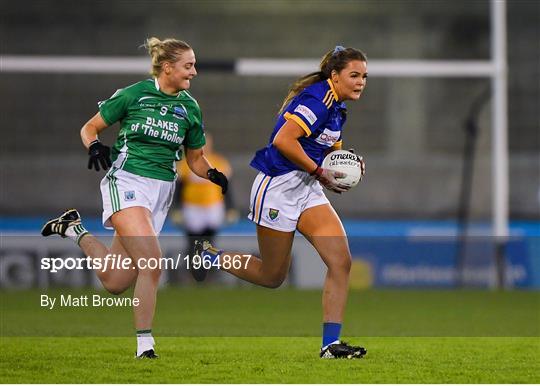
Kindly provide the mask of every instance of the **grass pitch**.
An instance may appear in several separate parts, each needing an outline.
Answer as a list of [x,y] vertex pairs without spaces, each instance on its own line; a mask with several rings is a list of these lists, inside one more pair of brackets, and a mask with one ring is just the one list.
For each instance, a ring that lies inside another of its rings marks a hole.
[[369,351],[367,356],[359,360],[321,360],[316,356],[320,338],[261,337],[235,338],[216,337],[210,338],[167,338],[158,338],[160,359],[155,361],[132,359],[133,338],[8,338],[3,341],[0,356],[1,380],[5,383],[260,383],[536,383],[540,381],[540,368],[538,363],[539,341],[532,338],[354,338],[365,344]]
[[[248,289],[177,288],[160,291],[154,329],[160,360],[134,360],[135,343],[130,309],[85,308],[43,309],[39,306],[39,291],[1,292],[0,382],[5,383],[536,383],[540,382],[539,292],[438,291],[351,291],[344,327],[344,338],[368,348],[368,356],[359,360],[320,360],[317,355],[320,343],[320,291],[278,290]],[[46,291],[51,296],[61,293],[92,293],[96,291]]]

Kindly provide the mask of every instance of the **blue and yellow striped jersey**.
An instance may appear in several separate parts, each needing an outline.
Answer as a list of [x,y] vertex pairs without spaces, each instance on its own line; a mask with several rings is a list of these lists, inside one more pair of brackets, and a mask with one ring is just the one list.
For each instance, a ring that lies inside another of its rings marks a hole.
[[346,120],[346,107],[344,103],[339,101],[332,82],[328,79],[308,86],[291,101],[280,115],[274,128],[267,146],[257,152],[250,164],[251,166],[269,176],[279,176],[294,170],[301,170],[297,166],[282,155],[272,143],[279,130],[287,120],[294,120],[305,132],[305,136],[298,139],[303,149],[310,158],[320,166],[327,149],[341,142],[342,128]]

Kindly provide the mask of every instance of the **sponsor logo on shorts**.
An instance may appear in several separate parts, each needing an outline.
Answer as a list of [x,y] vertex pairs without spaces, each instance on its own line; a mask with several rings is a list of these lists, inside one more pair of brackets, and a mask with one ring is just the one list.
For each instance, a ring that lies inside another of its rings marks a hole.
[[300,113],[312,126],[317,119],[317,116],[315,115],[311,109],[304,105],[299,104],[295,109],[294,112]]
[[275,221],[277,218],[279,214],[279,210],[271,208],[269,208],[268,215],[268,216],[271,221]]
[[135,200],[135,191],[125,191],[124,194],[125,201],[131,201]]
[[324,129],[324,131],[314,140],[318,143],[322,145],[331,146],[335,144],[339,139],[340,133],[340,131],[333,131],[328,129]]

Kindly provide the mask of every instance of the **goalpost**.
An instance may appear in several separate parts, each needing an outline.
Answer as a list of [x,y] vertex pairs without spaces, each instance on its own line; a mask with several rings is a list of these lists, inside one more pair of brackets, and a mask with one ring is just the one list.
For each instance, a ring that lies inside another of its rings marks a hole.
[[[509,232],[509,209],[508,205],[509,195],[508,114],[507,87],[507,55],[506,0],[490,0],[490,45],[491,59],[484,61],[444,61],[422,60],[369,60],[369,75],[385,77],[482,77],[491,79],[492,163],[491,167],[492,185],[492,223],[491,234],[493,238],[495,247],[495,262],[497,269],[497,286],[502,289],[505,285],[505,247]],[[240,59],[236,64],[237,73],[248,76],[254,75],[278,76],[303,74],[313,71],[317,68],[319,61],[302,59],[292,60],[266,59]]]
[[[507,132],[508,123],[507,90],[506,9],[506,0],[490,0],[491,35],[491,59],[483,61],[457,61],[409,60],[370,60],[369,67],[370,76],[393,77],[482,77],[491,79],[492,150],[493,161],[492,166],[492,235],[502,239],[508,237],[508,155]],[[63,56],[27,56],[1,55],[0,60],[1,72],[58,73],[95,73],[142,74],[147,72],[147,58],[119,57]],[[316,70],[319,63],[319,59],[263,59],[239,58],[228,66],[220,65],[219,70],[229,69],[242,76],[295,76]]]
[[[508,165],[508,142],[507,138],[508,124],[507,87],[506,0],[490,0],[490,13],[491,25],[490,42],[491,56],[489,60],[480,61],[386,60],[370,60],[369,76],[392,77],[481,77],[491,79],[492,163],[492,225],[491,234],[496,240],[497,249],[501,252],[509,234],[508,225],[509,176]],[[142,74],[147,72],[147,57],[108,57],[54,56],[25,56],[1,55],[0,64],[2,73],[13,72],[48,73],[95,73]],[[221,71],[230,71],[242,76],[296,76],[316,70],[319,63],[319,59],[282,59],[240,58],[230,63],[208,64],[206,68]]]
[[[491,59],[484,61],[445,61],[423,60],[369,60],[369,76],[398,77],[486,77],[491,79],[491,90],[492,146],[492,189],[493,193],[492,202],[492,235],[503,240],[508,236],[508,146],[507,142],[508,120],[507,89],[506,0],[490,0],[491,32]],[[298,75],[315,70],[319,64],[319,59],[311,60],[302,59],[294,60],[266,59],[239,59],[236,68],[238,73],[242,75],[262,75],[271,76]]]

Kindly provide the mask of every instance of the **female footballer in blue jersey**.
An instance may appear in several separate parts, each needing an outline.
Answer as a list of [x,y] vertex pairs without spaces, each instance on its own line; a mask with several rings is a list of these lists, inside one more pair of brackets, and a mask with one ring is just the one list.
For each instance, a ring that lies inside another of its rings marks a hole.
[[[341,148],[342,142],[342,129],[346,119],[346,100],[354,101],[359,99],[366,85],[367,77],[367,58],[360,50],[338,46],[324,56],[320,64],[320,71],[305,76],[296,81],[284,101],[268,145],[257,152],[251,163],[259,172],[252,187],[249,218],[257,224],[257,233],[261,258],[243,256],[241,268],[223,265],[224,260],[237,254],[218,250],[207,242],[197,244],[197,251],[204,261],[209,260],[214,263],[218,258],[222,268],[240,278],[259,285],[272,288],[279,287],[285,279],[291,263],[291,249],[295,231],[300,231],[315,248],[328,268],[322,295],[323,313],[323,339],[320,356],[324,358],[360,358],[368,352],[363,348],[351,346],[340,340],[340,332],[347,298],[351,259],[346,233],[338,216],[323,192],[323,187],[337,193],[346,192],[348,188],[339,183],[343,174],[320,168],[322,161],[328,151]],[[196,280],[204,280],[207,270],[192,268],[192,273]],[[192,263],[201,262],[196,256]],[[366,165],[361,161],[363,174]]]

